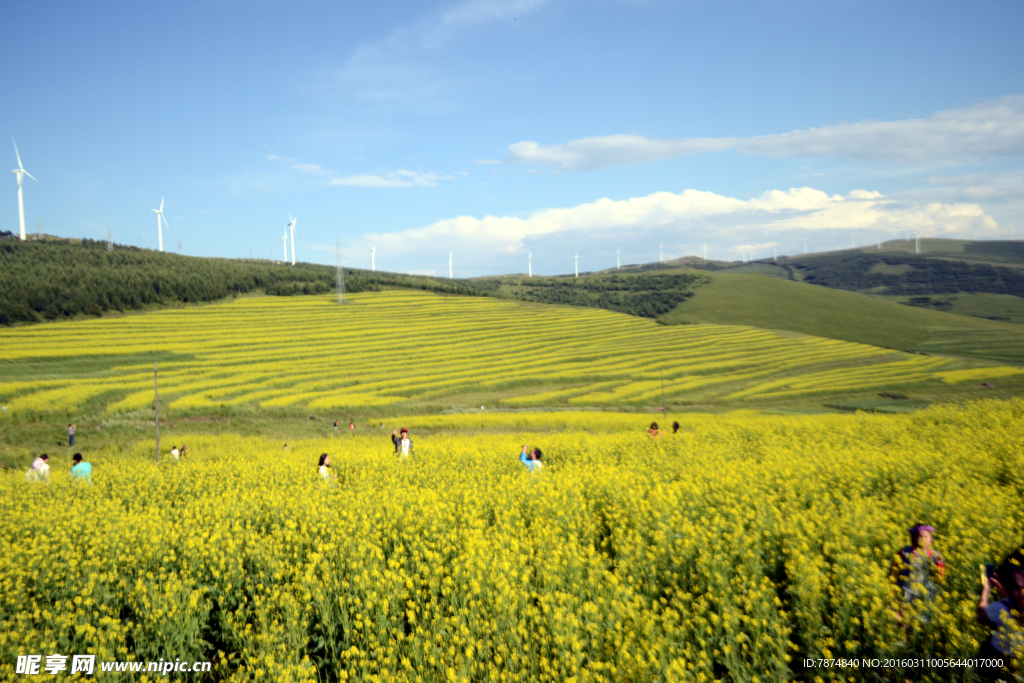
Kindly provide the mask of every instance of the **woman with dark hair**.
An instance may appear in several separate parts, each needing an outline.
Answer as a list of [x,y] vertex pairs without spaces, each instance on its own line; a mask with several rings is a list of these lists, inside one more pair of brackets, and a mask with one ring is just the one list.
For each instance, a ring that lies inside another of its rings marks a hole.
[[318,467],[318,473],[321,478],[326,481],[336,478],[329,470],[330,464],[330,458],[328,453],[322,453],[319,458]]
[[672,426],[673,434],[677,434],[679,430],[680,426],[679,422],[677,421],[673,421]]
[[662,433],[658,426],[657,422],[652,422],[650,426],[648,431],[648,435],[652,438],[654,438],[662,436]]

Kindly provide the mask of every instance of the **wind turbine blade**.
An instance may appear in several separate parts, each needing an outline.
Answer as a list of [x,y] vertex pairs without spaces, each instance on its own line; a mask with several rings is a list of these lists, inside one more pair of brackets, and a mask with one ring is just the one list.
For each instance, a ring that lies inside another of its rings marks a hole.
[[16,142],[12,139],[16,153],[17,161],[18,161],[19,169],[24,170],[22,162],[20,158],[20,154],[17,147]]
[[25,175],[31,178],[35,181],[38,182],[38,180],[34,178],[31,174],[26,171],[23,171],[24,175]]
[[161,219],[162,219],[165,226],[169,228],[169,224],[164,214],[161,212],[159,215]]
[[162,212],[164,205],[164,200],[163,196],[161,200],[160,211]]

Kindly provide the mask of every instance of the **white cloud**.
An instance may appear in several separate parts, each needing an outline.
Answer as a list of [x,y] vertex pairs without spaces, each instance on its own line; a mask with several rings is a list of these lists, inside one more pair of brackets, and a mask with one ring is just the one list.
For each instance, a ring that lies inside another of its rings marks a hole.
[[947,165],[975,160],[1024,156],[1024,95],[1017,94],[935,114],[925,119],[841,123],[786,133],[753,137],[663,139],[629,135],[614,135],[579,139],[562,144],[544,145],[529,141],[515,143],[509,146],[508,162],[531,164],[540,163],[563,171],[592,170],[618,165],[632,165],[733,148],[742,154],[780,157],[841,158],[926,165]]
[[454,175],[439,175],[433,172],[419,172],[402,169],[392,172],[387,172],[380,174],[358,174],[347,176],[340,176],[334,171],[325,168],[317,164],[298,162],[294,159],[282,157],[275,155],[268,155],[269,160],[288,164],[292,170],[308,175],[324,176],[328,178],[326,185],[333,186],[341,186],[383,188],[408,187],[416,186],[425,187],[436,187],[439,181],[455,179]]
[[418,186],[427,187],[436,187],[439,181],[453,179],[452,175],[440,176],[433,172],[421,173],[400,169],[400,170],[379,175],[367,174],[360,174],[343,177],[335,177],[328,181],[328,185],[339,186],[386,188]]
[[[996,222],[975,203],[946,204],[940,203],[908,204],[876,192],[855,190],[845,195],[829,194],[813,188],[805,187],[786,190],[771,190],[751,199],[742,199],[691,189],[679,193],[657,192],[646,196],[620,200],[602,199],[573,207],[543,209],[521,217],[513,216],[457,217],[438,221],[428,226],[395,233],[364,235],[365,239],[395,252],[412,253],[436,249],[438,245],[459,244],[463,250],[473,249],[506,254],[520,252],[528,241],[561,234],[583,241],[600,232],[617,231],[644,232],[687,229],[695,221],[710,234],[721,236],[748,233],[752,235],[790,231],[834,231],[867,230],[896,234],[909,229],[933,236],[968,231],[972,227],[991,233],[998,229]],[[744,246],[761,249],[767,243]]]

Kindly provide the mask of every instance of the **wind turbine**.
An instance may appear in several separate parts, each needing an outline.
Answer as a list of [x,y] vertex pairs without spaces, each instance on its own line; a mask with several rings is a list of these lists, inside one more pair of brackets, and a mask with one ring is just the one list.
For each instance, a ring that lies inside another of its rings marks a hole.
[[18,169],[11,170],[17,177],[18,198],[19,204],[20,228],[20,238],[23,242],[27,239],[26,235],[25,224],[23,196],[22,184],[24,175],[27,176],[38,182],[35,178],[24,169],[17,146],[12,139],[16,153],[18,164]]
[[371,271],[375,271],[375,247],[371,247]]
[[288,237],[287,230],[286,228],[282,237],[283,241],[284,261],[282,262],[286,263],[288,259],[288,247],[287,243]]
[[578,253],[576,253],[574,257],[575,261],[575,277],[579,278],[578,277]]
[[291,233],[291,246],[292,256],[291,265],[295,266],[295,253],[294,232],[294,228],[298,218],[292,218],[289,212],[290,223],[286,227],[290,227]]
[[449,257],[449,278],[453,280],[453,271],[452,262],[453,256],[452,252],[450,252]]
[[663,244],[659,243],[659,263],[663,262]]
[[163,253],[162,224],[169,226],[163,213],[164,202],[164,198],[162,198],[160,208],[158,209],[153,209],[152,211],[157,214],[158,224],[158,229],[159,251]]
[[620,249],[617,249],[616,253],[617,261],[617,269],[621,269]]
[[528,252],[528,277],[532,277],[532,252]]

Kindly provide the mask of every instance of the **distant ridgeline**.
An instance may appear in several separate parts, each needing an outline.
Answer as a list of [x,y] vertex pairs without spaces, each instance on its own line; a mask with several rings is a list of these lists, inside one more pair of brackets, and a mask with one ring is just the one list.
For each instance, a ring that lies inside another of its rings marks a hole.
[[594,274],[583,277],[488,278],[472,281],[473,285],[500,296],[541,303],[565,304],[606,309],[642,317],[655,318],[672,310],[677,304],[691,296],[695,288],[707,282],[709,278],[699,273],[656,274],[616,275]]
[[[777,264],[790,271],[790,278],[833,288],[890,295],[921,295],[967,293],[987,293],[1006,294],[1024,297],[1024,269],[1018,267],[994,265],[957,259],[955,253],[945,257],[909,255],[875,254],[859,252],[839,252],[811,257],[799,257],[792,262]],[[1003,242],[1004,249],[1016,247],[1024,258],[1024,244]],[[984,244],[968,245],[966,251],[973,247],[984,247]]]
[[[109,252],[105,241],[65,240],[25,241],[5,239],[0,242],[0,324],[41,321],[183,303],[212,301],[231,296],[260,291],[270,295],[320,294],[333,291],[335,284],[335,267],[300,263],[293,266],[262,261],[192,257],[116,245]],[[398,288],[466,295],[481,293],[459,281],[396,274],[345,269],[345,291],[356,292]]]

